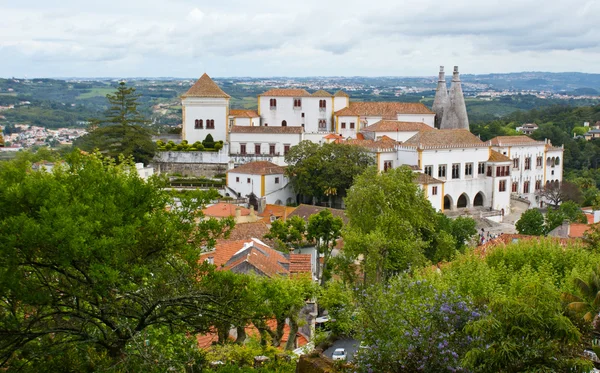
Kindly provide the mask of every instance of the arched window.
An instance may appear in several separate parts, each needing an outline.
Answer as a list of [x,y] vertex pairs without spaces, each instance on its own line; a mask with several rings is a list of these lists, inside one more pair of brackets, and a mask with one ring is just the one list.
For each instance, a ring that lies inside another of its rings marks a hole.
[[560,165],[560,158],[556,157],[555,160],[555,165],[558,165],[556,166]]
[[288,121],[284,120],[282,122],[282,127],[286,127],[287,126],[287,122]]
[[276,99],[270,99],[270,109],[272,110],[276,109],[277,105],[277,103]]
[[203,127],[203,120],[201,119],[196,119],[195,122],[195,129],[202,129]]

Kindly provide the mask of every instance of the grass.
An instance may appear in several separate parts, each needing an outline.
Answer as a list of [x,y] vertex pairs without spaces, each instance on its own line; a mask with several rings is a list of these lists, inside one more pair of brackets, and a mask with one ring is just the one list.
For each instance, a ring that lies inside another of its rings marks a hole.
[[94,88],[93,88],[88,92],[83,93],[78,96],[77,99],[87,99],[95,97],[105,97],[107,94],[114,93],[115,89],[110,87],[96,87]]

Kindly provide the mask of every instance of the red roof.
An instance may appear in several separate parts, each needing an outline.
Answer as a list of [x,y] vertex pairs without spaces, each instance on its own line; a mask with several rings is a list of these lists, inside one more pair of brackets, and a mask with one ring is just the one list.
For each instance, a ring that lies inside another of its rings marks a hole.
[[202,210],[206,217],[234,217],[236,209],[240,209],[241,216],[246,216],[251,214],[251,210],[240,206],[227,203],[218,203],[208,207]]
[[590,229],[593,226],[591,225],[579,223],[571,223],[569,229],[569,237],[572,238],[583,238],[585,232]]
[[311,255],[309,254],[290,254],[289,263],[289,271],[291,274],[296,273],[308,273],[312,272]]

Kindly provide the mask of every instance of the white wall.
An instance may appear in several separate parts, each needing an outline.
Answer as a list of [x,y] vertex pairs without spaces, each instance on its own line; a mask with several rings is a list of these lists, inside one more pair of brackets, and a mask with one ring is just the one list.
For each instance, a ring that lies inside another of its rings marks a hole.
[[186,152],[180,151],[175,152],[173,151],[161,151],[157,152],[152,163],[205,163],[226,164],[229,162],[228,145],[226,142],[224,148],[217,152],[195,151]]
[[343,97],[337,96],[339,97],[334,97],[334,112],[337,111],[338,111],[349,106],[349,97]]
[[302,139],[302,134],[266,134],[262,133],[258,134],[250,133],[230,133],[230,155],[240,154],[240,144],[246,143],[246,154],[255,154],[255,144],[261,144],[261,154],[269,154],[269,144],[275,144],[275,152],[282,156],[284,155],[284,145],[289,143],[290,147],[297,145]]
[[[339,134],[346,138],[356,138],[360,128],[360,116],[340,116],[336,118],[336,125],[335,131]],[[354,129],[350,129],[350,123],[354,123]],[[345,123],[345,128],[346,129],[342,128],[342,123]]]
[[398,118],[399,121],[412,122],[421,122],[426,124],[433,128],[435,119],[435,114],[398,114],[397,118]]
[[252,119],[250,118],[241,117],[239,118],[234,118],[233,117],[234,121],[233,125],[238,126],[251,126]]
[[[182,100],[182,108],[184,121],[182,133],[183,139],[187,140],[190,144],[195,142],[204,140],[207,135],[210,133],[215,141],[227,141],[227,132],[229,121],[228,113],[229,99],[223,98],[205,98],[189,97]],[[214,119],[214,129],[206,129],[206,119]],[[203,119],[203,129],[195,129],[195,120]]]
[[[280,175],[265,175],[265,195],[267,204],[279,204],[284,205],[295,202],[295,194],[287,177],[282,174]],[[275,182],[277,178],[280,179],[278,183]]]
[[[420,184],[419,186],[423,191],[424,195],[431,204],[433,208],[437,211],[441,211],[443,206],[443,183],[437,183],[435,184]],[[433,191],[435,187],[437,190]]]
[[295,202],[295,195],[287,177],[282,174],[264,175],[264,195],[263,192],[263,176],[250,174],[238,173],[229,171],[227,175],[227,186],[240,194],[244,197],[252,193],[259,197],[266,197],[266,204],[278,204],[285,205],[289,202]]
[[[260,96],[260,107],[261,125],[267,125],[271,127],[277,127],[281,126],[284,119],[287,123],[287,126],[294,126],[298,127],[302,126],[303,120],[301,115],[304,110],[305,100],[309,97],[296,97],[302,100],[302,108],[295,108],[293,107],[295,97],[284,97]],[[271,110],[270,105],[270,99],[277,99],[276,110]]]
[[375,139],[379,137],[386,136],[394,140],[398,141],[403,142],[409,139],[419,132],[417,131],[390,131],[372,132],[362,132],[366,139],[367,138]]
[[241,195],[241,197],[245,197],[253,192],[257,197],[262,197],[261,192],[261,175],[256,175],[227,172],[227,186],[235,191]]
[[[334,130],[332,121],[333,107],[333,101],[331,97],[302,97],[302,111],[305,115],[304,121],[305,125],[305,131],[310,132],[330,132]],[[326,100],[326,105],[325,110],[321,111],[319,107],[319,100]],[[326,122],[325,130],[319,128],[319,120],[325,120]]]

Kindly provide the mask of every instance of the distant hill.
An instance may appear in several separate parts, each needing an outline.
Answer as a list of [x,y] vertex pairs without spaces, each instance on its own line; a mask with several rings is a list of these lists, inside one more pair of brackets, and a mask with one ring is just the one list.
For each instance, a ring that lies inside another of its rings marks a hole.
[[571,72],[560,73],[538,72],[521,72],[517,73],[497,74],[474,75],[470,74],[461,75],[461,79],[465,82],[490,85],[492,88],[502,90],[533,90],[537,91],[568,92],[583,88],[588,88],[596,90],[600,90],[600,74],[594,74]]

